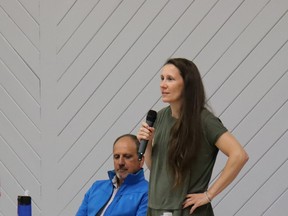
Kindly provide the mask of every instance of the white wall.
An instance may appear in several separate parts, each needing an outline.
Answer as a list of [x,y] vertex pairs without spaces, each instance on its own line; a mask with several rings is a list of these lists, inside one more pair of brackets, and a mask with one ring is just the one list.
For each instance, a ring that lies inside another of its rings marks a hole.
[[[235,181],[213,201],[215,215],[270,215],[284,216],[288,210],[288,161],[288,120],[287,88],[288,84],[288,29],[288,0],[282,0],[170,0],[77,0],[0,0],[0,207],[0,216],[17,215],[17,197],[28,188],[33,200],[33,216],[74,215],[86,191],[95,180],[106,178],[106,171],[113,168],[111,155],[113,139],[124,133],[136,133],[150,108],[157,110],[164,106],[160,100],[159,87],[159,69],[168,57],[184,57],[193,60],[201,71],[210,105],[228,128],[234,134],[249,153],[250,160]],[[219,154],[212,181],[218,176],[225,162],[225,156]],[[150,173],[146,170],[147,179]]]

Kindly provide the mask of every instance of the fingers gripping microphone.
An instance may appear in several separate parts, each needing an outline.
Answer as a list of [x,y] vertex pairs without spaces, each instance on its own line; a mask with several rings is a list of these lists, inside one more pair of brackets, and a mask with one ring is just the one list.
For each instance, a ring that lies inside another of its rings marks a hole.
[[[157,117],[157,112],[153,110],[149,110],[149,111],[146,118],[146,123],[151,127],[152,127]],[[148,142],[148,140],[140,140],[140,144],[138,152],[138,160],[141,161],[146,149]]]

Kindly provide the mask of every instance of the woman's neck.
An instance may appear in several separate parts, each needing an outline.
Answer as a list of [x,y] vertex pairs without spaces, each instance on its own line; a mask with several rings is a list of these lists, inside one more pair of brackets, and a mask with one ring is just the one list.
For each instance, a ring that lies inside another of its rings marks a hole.
[[172,116],[173,117],[177,119],[179,118],[180,114],[180,104],[170,104],[170,105]]

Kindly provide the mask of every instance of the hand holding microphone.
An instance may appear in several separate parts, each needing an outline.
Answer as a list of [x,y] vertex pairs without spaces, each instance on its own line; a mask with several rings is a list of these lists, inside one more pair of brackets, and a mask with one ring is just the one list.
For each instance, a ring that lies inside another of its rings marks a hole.
[[[150,133],[149,129],[145,128],[143,124],[142,127],[139,132],[137,136],[139,139],[140,137],[140,144],[138,152],[138,160],[141,161],[146,149],[149,139],[148,140],[146,135],[145,137],[147,138],[142,138],[144,135],[140,133]],[[153,110],[149,110],[149,111],[146,118],[146,123],[149,127],[153,127],[153,125],[157,117],[157,112]],[[140,131],[143,130],[142,132]]]

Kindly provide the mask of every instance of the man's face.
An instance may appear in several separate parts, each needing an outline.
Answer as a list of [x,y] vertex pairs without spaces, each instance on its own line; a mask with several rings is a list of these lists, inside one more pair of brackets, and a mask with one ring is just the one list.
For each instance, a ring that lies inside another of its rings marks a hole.
[[117,176],[120,182],[118,183],[122,184],[124,180],[127,176],[130,173],[134,173],[138,171],[143,165],[143,158],[140,162],[138,159],[137,149],[136,145],[133,140],[129,137],[122,137],[121,139],[116,142],[114,146],[113,151],[114,168]]

